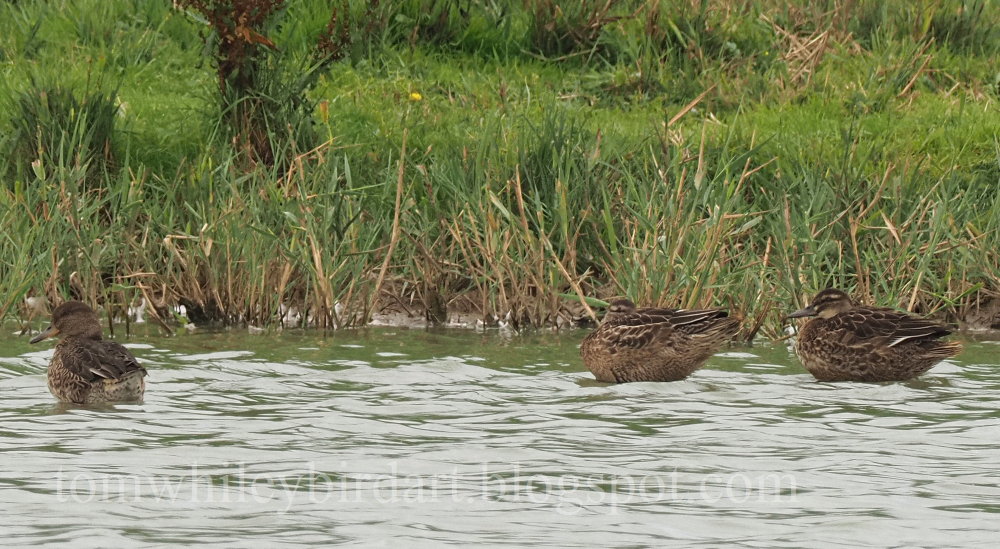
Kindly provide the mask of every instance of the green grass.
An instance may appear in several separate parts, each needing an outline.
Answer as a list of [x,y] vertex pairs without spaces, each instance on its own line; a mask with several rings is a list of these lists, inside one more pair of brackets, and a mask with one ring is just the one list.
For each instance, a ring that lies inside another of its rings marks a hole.
[[[441,302],[520,325],[545,326],[571,314],[561,294],[628,295],[642,303],[681,306],[729,306],[748,318],[747,334],[781,335],[781,317],[822,287],[839,285],[866,301],[960,318],[971,305],[1000,293],[1000,68],[1000,10],[994,0],[929,0],[917,3],[648,1],[586,2],[550,21],[554,2],[382,2],[369,22],[362,2],[351,2],[354,26],[370,25],[370,32],[355,32],[348,54],[306,87],[313,114],[301,133],[274,127],[277,162],[248,171],[228,145],[213,67],[197,19],[160,2],[34,1],[0,3],[0,92],[3,183],[0,187],[0,317],[21,315],[25,296],[76,297],[118,310],[144,296],[167,320],[170,306],[183,303],[196,318],[269,325],[280,320],[283,306],[294,305],[319,327],[363,323],[377,309],[431,310]],[[107,169],[94,170],[93,129],[66,127],[44,156],[25,128],[59,128],[87,117],[38,124],[17,107],[41,89],[71,90],[74,102],[110,94],[118,108],[111,131]],[[330,14],[319,0],[296,0],[267,32],[280,49],[269,60],[285,71],[270,81],[272,99],[285,92]]]

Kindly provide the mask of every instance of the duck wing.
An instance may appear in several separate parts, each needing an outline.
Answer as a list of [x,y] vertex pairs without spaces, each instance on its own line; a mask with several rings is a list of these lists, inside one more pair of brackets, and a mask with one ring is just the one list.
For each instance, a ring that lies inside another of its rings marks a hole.
[[685,310],[644,308],[627,315],[622,315],[603,324],[600,329],[593,333],[604,339],[603,344],[610,349],[618,348],[639,349],[671,337],[678,333],[688,335],[701,333],[712,326],[715,319],[729,316],[725,310]]
[[138,362],[128,349],[116,342],[104,340],[87,340],[71,348],[70,352],[66,352],[62,358],[63,366],[91,382],[103,379],[120,379],[132,373],[138,371],[145,375],[146,371]]
[[905,312],[884,308],[857,308],[837,315],[829,319],[830,329],[841,333],[843,342],[879,339],[885,341],[888,348],[902,343],[930,339],[936,339],[950,334],[952,330],[948,327],[935,321],[913,316]]
[[702,332],[714,325],[717,319],[728,317],[728,311],[721,309],[710,309],[706,310],[690,309],[639,309],[636,314],[651,322],[660,322],[669,323],[674,329],[689,335]]

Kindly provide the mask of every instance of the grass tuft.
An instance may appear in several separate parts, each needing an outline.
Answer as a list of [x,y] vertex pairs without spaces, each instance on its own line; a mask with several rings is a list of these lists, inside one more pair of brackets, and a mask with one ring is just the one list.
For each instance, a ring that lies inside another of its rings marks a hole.
[[[0,209],[0,317],[25,314],[25,297],[76,298],[103,305],[115,316],[141,301],[167,326],[183,304],[189,321],[332,328],[366,323],[375,313],[397,311],[443,323],[455,311],[474,315],[488,325],[565,326],[591,315],[599,302],[623,294],[646,306],[725,306],[747,319],[744,336],[781,337],[781,317],[824,286],[840,286],[865,301],[960,319],[972,306],[1000,296],[1000,153],[997,73],[1000,19],[988,0],[944,0],[906,5],[865,0],[718,2],[667,0],[476,2],[437,0],[267,2],[275,9],[254,28],[227,27],[202,8],[226,2],[187,2],[186,12],[156,2],[0,2],[0,55],[4,68]],[[233,64],[208,31],[241,38],[252,51],[247,65]]]

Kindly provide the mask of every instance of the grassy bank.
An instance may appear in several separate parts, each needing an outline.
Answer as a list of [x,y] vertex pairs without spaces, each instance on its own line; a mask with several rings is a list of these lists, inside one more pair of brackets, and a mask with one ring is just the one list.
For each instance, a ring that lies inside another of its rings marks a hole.
[[980,301],[1000,294],[1000,68],[1000,10],[993,0],[776,2],[629,1],[566,3],[538,0],[504,3],[416,0],[379,4],[352,3],[353,30],[339,60],[311,75],[308,53],[329,20],[328,2],[297,0],[263,32],[278,47],[269,58],[275,98],[309,73],[305,107],[273,128],[274,162],[248,166],[227,135],[213,66],[202,37],[207,25],[195,12],[172,10],[169,2],[24,1],[0,3],[2,146],[0,161],[0,316],[25,316],[24,297],[77,297],[118,311],[144,297],[169,321],[169,306],[184,303],[192,319],[274,325],[294,306],[303,322],[323,326],[363,323],[375,312],[393,308],[438,317],[444,306],[526,325],[548,325],[584,312],[559,294],[628,295],[641,302],[678,306],[728,306],[748,317],[748,334],[780,335],[780,315],[823,286],[843,286],[867,301],[960,318]]

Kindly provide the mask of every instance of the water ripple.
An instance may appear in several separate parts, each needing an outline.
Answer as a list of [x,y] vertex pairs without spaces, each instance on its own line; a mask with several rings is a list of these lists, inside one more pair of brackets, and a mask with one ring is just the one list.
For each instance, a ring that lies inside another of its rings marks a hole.
[[150,388],[144,403],[86,408],[56,404],[45,388],[44,369],[52,350],[26,352],[18,341],[0,361],[0,448],[10,466],[0,473],[7,536],[14,545],[132,546],[139,547],[209,543],[280,546],[351,544],[417,546],[653,546],[679,541],[692,546],[832,547],[850,545],[993,546],[1000,505],[999,407],[1000,369],[993,344],[969,342],[966,353],[913,382],[890,384],[817,384],[781,346],[729,350],[684,382],[610,386],[594,382],[576,357],[580,334],[500,339],[464,333],[387,330],[337,334],[335,338],[284,336],[276,339],[191,336],[130,345],[150,371]]

